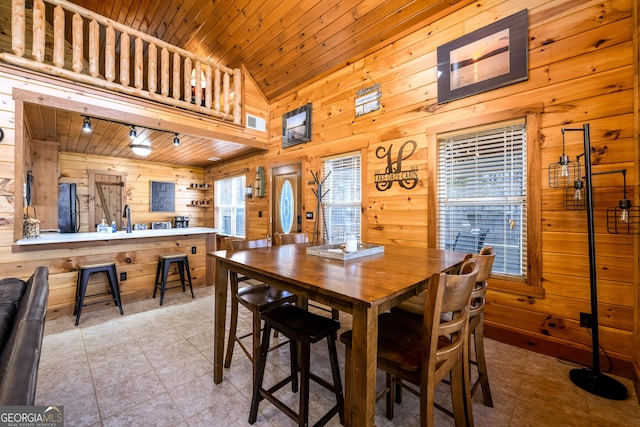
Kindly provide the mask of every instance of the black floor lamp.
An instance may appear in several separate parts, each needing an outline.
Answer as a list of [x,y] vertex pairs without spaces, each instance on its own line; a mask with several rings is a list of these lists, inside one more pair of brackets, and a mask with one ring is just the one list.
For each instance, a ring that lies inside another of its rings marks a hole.
[[[630,234],[633,226],[638,224],[640,218],[638,207],[633,207],[626,197],[626,170],[621,170],[591,173],[591,154],[589,124],[584,124],[582,128],[570,129],[562,129],[563,137],[563,152],[559,162],[549,165],[549,184],[554,188],[562,186],[566,188],[575,188],[576,199],[580,195],[583,188],[579,155],[576,162],[570,162],[564,151],[564,131],[583,131],[584,146],[585,190],[586,203],[576,205],[587,209],[590,285],[592,341],[592,367],[575,369],[570,370],[570,378],[572,382],[581,388],[593,394],[604,398],[616,400],[625,400],[627,396],[627,390],[625,386],[615,379],[602,373],[600,369],[597,283],[596,276],[596,261],[592,182],[593,175],[616,173],[622,173],[625,178],[624,189],[624,196],[618,207],[607,209],[607,228],[610,233],[618,233],[621,229]],[[616,221],[622,221],[626,226],[617,228]]]

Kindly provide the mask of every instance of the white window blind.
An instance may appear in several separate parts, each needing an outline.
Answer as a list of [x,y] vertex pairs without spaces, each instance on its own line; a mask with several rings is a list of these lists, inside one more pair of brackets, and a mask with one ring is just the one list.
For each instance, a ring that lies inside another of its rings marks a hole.
[[441,248],[473,253],[477,253],[483,246],[493,246],[497,255],[491,272],[526,277],[526,175],[526,128],[523,122],[498,128],[439,138],[439,162],[438,185],[439,213],[439,240]]
[[327,231],[327,238],[331,240],[344,241],[345,233],[354,234],[360,239],[361,188],[361,154],[325,159],[323,162],[324,168],[323,172],[326,179],[322,191],[330,190],[323,199],[323,208],[324,220]]
[[214,193],[215,191],[214,204],[215,227],[220,229],[220,234],[236,237],[245,238],[245,201],[244,197],[245,181],[245,175],[235,177],[222,179],[214,181]]

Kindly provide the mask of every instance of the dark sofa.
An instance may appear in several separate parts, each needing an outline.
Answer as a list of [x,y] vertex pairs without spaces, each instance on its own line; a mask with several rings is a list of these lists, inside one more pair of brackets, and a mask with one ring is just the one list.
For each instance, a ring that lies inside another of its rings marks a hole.
[[26,282],[18,278],[0,279],[0,405],[33,405],[35,397],[38,368],[42,344],[49,292],[47,267],[37,267],[34,273]]

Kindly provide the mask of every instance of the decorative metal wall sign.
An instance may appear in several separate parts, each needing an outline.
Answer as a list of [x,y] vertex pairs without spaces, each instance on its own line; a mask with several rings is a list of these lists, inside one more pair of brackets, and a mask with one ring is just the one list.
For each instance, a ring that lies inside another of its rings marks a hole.
[[372,86],[363,88],[357,91],[357,96],[355,99],[355,109],[356,117],[358,117],[371,112],[376,111],[380,109],[380,99],[381,97],[380,84],[375,84]]
[[376,170],[374,176],[375,187],[379,191],[385,191],[391,188],[394,182],[398,182],[401,188],[412,189],[418,184],[418,166],[413,166],[408,169],[402,169],[402,162],[410,157],[415,151],[417,147],[417,143],[413,140],[409,140],[402,145],[398,151],[397,157],[394,162],[392,156],[393,143],[387,148],[381,146],[376,149],[376,157],[380,159],[386,159],[387,164],[384,171]]

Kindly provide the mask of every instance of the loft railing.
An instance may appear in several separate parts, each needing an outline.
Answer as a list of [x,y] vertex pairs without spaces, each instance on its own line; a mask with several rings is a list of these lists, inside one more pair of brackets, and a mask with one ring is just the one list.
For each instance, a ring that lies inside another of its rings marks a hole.
[[[146,34],[113,21],[64,0],[31,0],[32,8],[25,6],[25,0],[11,0],[11,52],[0,52],[0,60],[26,68],[84,83],[113,91],[147,99],[207,115],[241,125],[241,70],[224,67]],[[25,34],[32,35],[29,47]],[[52,23],[46,23],[46,16],[52,17]],[[88,40],[88,46],[84,47],[85,33]]]

